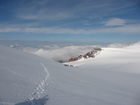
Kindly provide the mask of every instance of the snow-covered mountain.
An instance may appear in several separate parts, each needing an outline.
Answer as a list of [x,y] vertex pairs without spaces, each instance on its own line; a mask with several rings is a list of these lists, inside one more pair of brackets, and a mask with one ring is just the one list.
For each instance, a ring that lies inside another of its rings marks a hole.
[[68,62],[72,65],[79,67],[72,67],[74,68],[67,67],[50,59],[37,56],[17,50],[13,48],[6,47],[0,46],[0,105],[139,105],[140,103],[139,97],[140,95],[140,44],[138,43],[128,47],[118,48],[103,48],[100,54],[94,58],[89,59],[81,61]]

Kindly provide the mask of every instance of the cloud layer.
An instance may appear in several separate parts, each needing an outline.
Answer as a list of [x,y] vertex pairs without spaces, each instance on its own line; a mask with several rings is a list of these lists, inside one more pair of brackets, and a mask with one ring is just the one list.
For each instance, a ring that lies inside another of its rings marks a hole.
[[133,25],[126,25],[118,27],[111,27],[107,28],[93,29],[95,28],[91,29],[81,29],[65,28],[57,28],[53,27],[45,28],[46,27],[42,28],[18,28],[14,27],[16,28],[0,28],[0,33],[9,33],[13,32],[26,33],[36,33],[51,34],[76,34],[78,35],[83,34],[87,35],[88,34],[101,34],[114,33],[129,34],[133,35],[134,34],[140,34],[140,24],[135,24]]
[[123,19],[118,18],[115,18],[111,19],[106,22],[105,23],[106,26],[118,26],[125,25],[126,21]]
[[[99,47],[101,48],[105,46],[90,45],[78,46],[68,46],[64,47],[56,46],[50,47],[52,46],[47,45],[47,49],[45,48],[46,49],[42,48],[38,49],[30,48],[24,48],[24,51],[35,54],[36,55],[49,59],[47,58],[50,58],[56,61],[61,62],[67,62],[69,58],[70,59],[72,57],[74,57],[85,54],[86,53],[93,50],[95,47]],[[114,43],[107,46],[109,48],[123,48],[132,47],[132,48],[134,47],[135,49],[140,48],[140,42],[136,43],[130,44],[128,44]]]
[[[11,0],[1,0],[0,3],[0,13],[1,11],[0,20],[0,38],[5,39],[28,39],[27,35],[28,36],[29,35],[33,37],[28,37],[31,39],[47,40],[51,39],[53,40],[62,39],[64,42],[66,39],[75,40],[75,35],[79,35],[79,40],[91,39],[91,35],[94,35],[91,40],[97,40],[100,36],[100,39],[104,39],[105,41],[112,40],[116,40],[116,38],[109,35],[116,35],[118,36],[118,40],[122,40],[122,36],[128,35],[126,34],[131,35],[129,38],[130,40],[133,35],[139,35],[140,33],[140,23],[139,4],[139,0],[83,0],[59,0],[59,2],[56,0],[14,0],[12,3]],[[62,36],[60,37],[58,39],[58,36]],[[46,35],[45,37],[42,35]],[[103,36],[107,36],[106,38]],[[84,37],[82,36],[85,35]],[[99,37],[97,36],[100,35]]]
[[68,46],[60,48],[52,49],[39,49],[33,50],[35,49],[28,50],[30,49],[26,50],[26,51],[42,57],[47,58],[51,58],[55,60],[56,61],[61,62],[65,62],[72,57],[79,56],[80,54],[84,54],[92,50],[96,47],[95,45],[91,45],[89,46]]

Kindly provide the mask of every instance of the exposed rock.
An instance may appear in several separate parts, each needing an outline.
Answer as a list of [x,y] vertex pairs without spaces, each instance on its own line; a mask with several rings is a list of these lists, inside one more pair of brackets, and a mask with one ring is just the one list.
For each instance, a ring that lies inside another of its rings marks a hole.
[[73,65],[64,64],[64,66],[74,67],[73,66]]
[[82,58],[86,59],[89,58],[94,58],[96,53],[102,50],[101,48],[93,48],[95,49],[83,55],[78,55],[80,56],[74,57],[69,59],[68,62],[71,62],[79,60]]

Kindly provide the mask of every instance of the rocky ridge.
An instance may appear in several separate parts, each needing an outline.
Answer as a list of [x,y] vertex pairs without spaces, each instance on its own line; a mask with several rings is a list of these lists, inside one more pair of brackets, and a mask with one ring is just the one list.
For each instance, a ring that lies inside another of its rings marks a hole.
[[102,50],[101,48],[95,48],[91,51],[86,53],[87,54],[76,56],[78,57],[73,57],[68,60],[68,62],[71,62],[79,60],[83,58],[86,59],[90,58],[94,58],[96,54]]

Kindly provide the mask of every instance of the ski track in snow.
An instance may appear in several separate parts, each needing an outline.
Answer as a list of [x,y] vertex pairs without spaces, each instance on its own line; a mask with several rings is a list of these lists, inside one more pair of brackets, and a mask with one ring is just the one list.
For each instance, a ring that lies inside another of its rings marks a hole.
[[29,101],[36,99],[43,98],[41,97],[47,96],[47,89],[48,83],[47,83],[49,76],[50,78],[50,73],[48,71],[46,67],[43,63],[40,63],[40,65],[44,68],[42,69],[46,72],[46,76],[45,79],[42,80],[37,86],[34,91],[31,95],[32,96],[29,96],[28,100],[31,100]]

